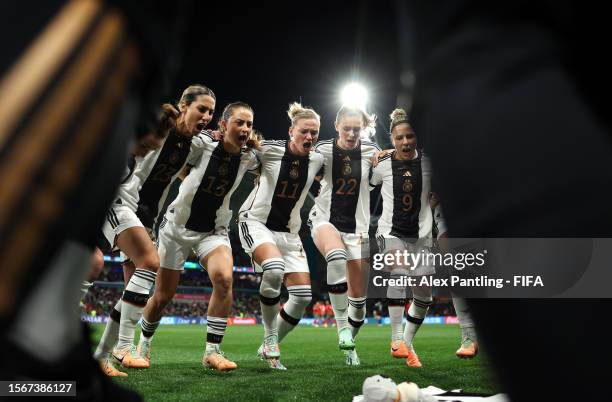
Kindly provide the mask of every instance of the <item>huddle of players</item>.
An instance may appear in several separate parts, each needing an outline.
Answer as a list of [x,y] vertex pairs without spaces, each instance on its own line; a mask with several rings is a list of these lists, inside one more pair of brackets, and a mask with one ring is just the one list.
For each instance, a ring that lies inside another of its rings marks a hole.
[[[240,238],[243,248],[251,256],[257,272],[262,274],[260,297],[264,337],[257,354],[273,368],[282,370],[279,343],[299,322],[312,297],[308,264],[298,232],[301,225],[300,211],[313,181],[320,180],[321,189],[309,217],[314,243],[327,260],[327,283],[337,325],[339,344],[348,365],[359,365],[354,341],[364,321],[368,270],[368,230],[370,219],[369,193],[372,185],[382,185],[383,211],[377,235],[382,251],[415,246],[399,239],[416,237],[424,247],[431,243],[431,209],[421,207],[428,204],[430,171],[426,160],[416,146],[416,138],[405,113],[398,109],[392,114],[391,135],[395,150],[381,157],[377,166],[373,166],[375,157],[381,155],[377,144],[360,139],[362,132],[375,122],[365,111],[344,106],[337,113],[335,125],[338,135],[335,139],[317,142],[321,117],[313,110],[294,102],[287,111],[290,119],[289,140],[262,141],[253,130],[254,111],[247,103],[235,102],[224,107],[216,133],[204,130],[213,118],[216,98],[211,90],[201,85],[192,85],[185,90],[174,113],[170,113],[166,104],[160,122],[172,114],[175,124],[165,128],[165,140],[139,144],[147,155],[135,151],[102,230],[110,246],[121,250],[129,258],[124,265],[125,291],[113,310],[95,354],[108,376],[128,376],[113,366],[111,358],[128,368],[146,368],[150,366],[151,342],[162,316],[163,309],[175,294],[185,261],[193,250],[210,276],[213,288],[207,314],[206,346],[202,362],[206,367],[222,371],[233,370],[238,366],[224,356],[220,349],[232,304],[232,253],[227,231],[232,214],[229,208],[230,198],[247,171],[259,175],[257,183],[238,213]],[[431,289],[413,289],[414,298],[408,313],[405,334],[401,335],[404,306],[399,296],[392,315],[392,355],[406,357],[408,365],[421,366],[410,344],[431,303]],[[170,205],[159,227],[156,250],[149,236],[172,179],[183,177],[177,197]],[[280,294],[283,283],[290,294],[287,302],[280,308]],[[135,327],[140,319],[142,331],[138,347],[134,345]],[[155,292],[148,297],[155,282]]]

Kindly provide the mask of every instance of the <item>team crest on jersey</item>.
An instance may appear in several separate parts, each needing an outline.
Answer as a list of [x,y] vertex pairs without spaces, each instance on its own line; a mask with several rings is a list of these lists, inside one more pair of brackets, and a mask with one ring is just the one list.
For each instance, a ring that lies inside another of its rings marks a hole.
[[178,152],[173,152],[173,153],[169,155],[169,159],[168,159],[170,164],[174,164],[179,160],[179,156]]
[[350,165],[351,160],[349,156],[347,155],[342,159],[344,163],[342,170],[343,175],[347,176],[351,174],[352,170],[351,163]]
[[350,163],[345,163],[342,170],[343,175],[347,176],[351,174],[352,170]]
[[292,165],[289,172],[289,176],[293,179],[295,180],[296,179],[299,177],[299,160],[298,162],[297,160],[292,162]]
[[229,167],[227,163],[224,163],[220,165],[218,169],[218,172],[220,176],[225,176],[228,174],[229,168]]
[[413,187],[411,182],[409,179],[405,179],[402,187],[404,192],[411,192]]

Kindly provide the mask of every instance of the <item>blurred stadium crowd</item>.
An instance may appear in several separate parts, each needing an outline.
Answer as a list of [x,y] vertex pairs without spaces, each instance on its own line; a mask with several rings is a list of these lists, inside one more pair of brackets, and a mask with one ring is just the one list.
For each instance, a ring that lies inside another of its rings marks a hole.
[[[210,294],[212,290],[210,279],[204,270],[184,270],[176,298],[164,309],[164,316],[178,316],[190,318],[206,316]],[[82,301],[82,309],[85,314],[95,316],[108,316],[112,308],[121,296],[123,289],[123,271],[117,264],[107,264],[95,285],[91,288]],[[256,274],[234,273],[234,298],[232,316],[237,317],[254,317],[260,319],[260,307],[258,291],[260,282],[260,276]],[[438,298],[428,312],[428,316],[454,316],[455,312],[451,300],[447,298]],[[387,307],[384,300],[373,299],[368,302],[368,317],[380,316],[388,316]],[[324,293],[314,298],[303,317],[314,318],[312,307],[317,300],[326,300],[328,296]],[[285,293],[282,302],[287,299]]]

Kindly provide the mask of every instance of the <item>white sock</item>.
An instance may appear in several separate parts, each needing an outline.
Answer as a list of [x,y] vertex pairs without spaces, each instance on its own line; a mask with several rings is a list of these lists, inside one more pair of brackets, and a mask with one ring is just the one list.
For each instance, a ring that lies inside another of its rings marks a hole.
[[327,253],[325,257],[327,262],[327,280],[329,291],[330,302],[333,309],[338,331],[349,327],[348,318],[348,287],[346,281],[346,271],[347,255],[345,249],[333,249]]
[[468,338],[473,341],[477,341],[477,336],[475,330],[475,325],[469,308],[465,299],[452,295],[453,302],[456,314],[459,320],[461,330],[462,334],[462,342]]
[[120,323],[122,305],[122,301],[120,298],[115,306],[111,311],[110,316],[107,322],[102,336],[94,354],[94,358],[99,360],[106,357],[110,352],[117,341]]
[[277,320],[280,302],[280,293],[285,265],[284,260],[279,258],[271,258],[262,262],[261,266],[263,270],[262,280],[260,286],[260,302],[262,314],[262,319],[264,327],[264,337],[278,335],[278,327]]
[[160,323],[160,321],[155,322],[151,322],[147,321],[144,317],[142,317],[141,322],[141,341],[150,342],[151,342],[153,336],[156,330]]
[[213,353],[218,353],[220,344],[222,341],[227,325],[227,318],[207,316],[207,333],[206,350],[205,352],[207,355]]
[[279,313],[278,324],[278,339],[279,343],[284,339],[287,334],[297,326],[304,313],[305,310],[312,300],[311,285],[296,285],[287,287],[289,294],[289,298]]
[[418,330],[423,322],[428,310],[429,306],[431,305],[431,301],[425,301],[415,298],[414,297],[407,314],[407,323],[404,330],[404,339],[407,345],[411,346],[415,335]]
[[150,290],[153,286],[156,275],[154,272],[143,269],[137,268],[127,285],[122,297],[123,302],[118,339],[117,348],[121,349],[133,345],[136,324],[142,316],[143,309],[147,302]]
[[403,339],[403,319],[405,307],[405,299],[388,299],[388,306],[391,328],[391,337],[392,341],[399,341]]
[[349,305],[348,308],[348,321],[351,327],[353,338],[355,338],[364,322],[365,318],[366,310],[366,297],[350,297],[349,295],[348,300]]

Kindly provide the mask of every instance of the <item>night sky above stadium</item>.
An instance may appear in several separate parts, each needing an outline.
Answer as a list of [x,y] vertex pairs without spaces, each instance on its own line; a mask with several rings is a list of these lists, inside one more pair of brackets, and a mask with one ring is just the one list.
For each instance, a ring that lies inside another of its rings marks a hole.
[[357,2],[261,2],[216,4],[209,2],[197,2],[196,12],[204,17],[202,24],[190,27],[191,40],[197,45],[187,49],[186,65],[178,76],[175,99],[179,97],[183,88],[192,83],[202,83],[214,90],[218,98],[215,122],[225,104],[239,99],[252,105],[255,111],[255,126],[268,138],[286,138],[289,123],[286,114],[288,103],[301,100],[303,104],[314,107],[322,116],[321,139],[334,136],[333,119],[340,104],[339,93],[342,86],[353,79],[362,82],[370,91],[369,111],[379,115],[377,138],[386,131],[388,115],[395,105],[399,84],[399,74],[396,19],[392,2],[384,1],[371,2],[362,0]]

